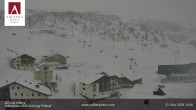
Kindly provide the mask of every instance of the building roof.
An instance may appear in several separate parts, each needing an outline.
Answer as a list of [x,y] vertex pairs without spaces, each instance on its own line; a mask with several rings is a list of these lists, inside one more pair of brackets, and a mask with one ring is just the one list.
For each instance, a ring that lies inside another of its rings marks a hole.
[[47,59],[54,56],[60,56],[65,58],[66,57],[60,54],[52,54],[54,55],[47,56],[46,59]]
[[118,74],[119,75],[114,75],[110,76],[111,78],[117,80],[117,81],[120,80],[122,82],[126,81],[131,82],[135,81],[139,79],[142,79],[141,75],[132,73],[130,74],[123,75],[125,74],[121,75],[123,74],[120,75]]
[[43,94],[50,96],[51,94],[51,93],[50,89],[44,86],[38,84],[33,81],[28,81],[27,79],[23,78],[19,77],[21,78],[18,78],[15,80],[8,82],[5,83],[0,85],[0,87],[2,87],[15,83],[30,89],[34,91],[36,91]]
[[159,65],[158,68],[158,74],[170,75],[173,74],[196,74],[196,63],[192,63],[188,64],[184,64],[170,65]]
[[171,74],[171,76],[190,76],[191,77],[196,76],[196,74]]
[[110,78],[119,82],[122,82],[120,78],[121,77],[119,77],[115,75],[111,76],[110,77]]
[[104,76],[105,75],[98,73],[94,73],[96,74],[92,74],[84,75],[78,79],[80,79],[80,82],[87,84],[90,84],[94,82]]
[[26,56],[34,60],[36,59],[31,56],[27,54],[22,54],[20,55],[19,55],[13,58],[14,59],[19,57]]
[[115,79],[119,79],[119,77],[115,75],[111,76],[110,77]]
[[[131,78],[126,76],[122,76],[120,77],[116,75],[113,75],[111,76],[104,72],[101,73],[89,74],[88,74],[81,77],[80,78],[80,82],[82,82],[86,84],[90,84],[94,82],[104,76],[106,76],[114,80],[121,82],[127,83],[131,83],[136,80],[141,79],[141,77],[135,78],[135,77],[131,77]],[[132,78],[133,80],[130,79]]]
[[126,77],[121,77],[120,80],[125,83],[132,83],[132,81]]
[[40,69],[36,67],[33,69],[37,72],[41,70]]
[[50,68],[51,71],[51,69],[50,65],[45,62],[42,63],[37,66],[37,68],[44,66],[46,66]]

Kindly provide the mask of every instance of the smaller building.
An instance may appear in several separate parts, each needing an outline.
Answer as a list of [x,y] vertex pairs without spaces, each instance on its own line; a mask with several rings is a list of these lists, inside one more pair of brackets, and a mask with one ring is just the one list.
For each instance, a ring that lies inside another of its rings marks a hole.
[[53,54],[55,55],[47,56],[43,56],[42,59],[42,64],[43,62],[50,66],[52,70],[64,69],[68,69],[67,60],[68,57],[64,57],[63,55],[57,54]]
[[177,82],[196,82],[196,74],[172,74],[169,76],[168,77],[167,79],[170,81]]
[[104,72],[101,73],[91,74],[89,74],[84,76],[80,78],[79,87],[79,93],[83,96],[89,99],[101,99],[106,98],[117,97],[118,99],[119,93],[119,89],[122,88],[131,88],[136,84],[141,84],[142,82],[142,78],[137,79],[132,81],[128,78],[124,76],[120,77],[119,77],[116,75],[111,76]]
[[118,87],[121,88],[131,88],[136,84],[142,84],[142,78],[135,79],[133,80],[129,80],[131,79],[126,76],[119,77],[115,75],[112,76],[110,76],[111,78],[116,80],[118,83]]
[[43,85],[51,89],[55,88],[56,86],[56,84],[53,79],[53,72],[50,67],[50,66],[44,63],[40,65],[39,66],[34,68],[34,81],[35,79],[38,83],[39,81],[39,84]]
[[163,96],[167,94],[160,88],[156,89],[158,90],[153,91],[153,95]]
[[170,65],[159,65],[158,68],[158,74],[160,74],[161,78],[162,76],[161,81],[162,83],[169,82],[167,81],[174,82],[196,82],[196,63],[192,63],[188,64],[184,64]]
[[12,99],[48,99],[49,96],[51,96],[51,91],[46,87],[38,84],[33,81],[30,81],[26,79],[22,78],[19,78],[13,81],[7,81],[2,84],[2,81],[0,84],[0,98],[3,99],[7,100]]
[[55,79],[54,75],[53,74],[53,69],[52,71],[51,66],[45,63],[43,63],[37,67],[34,68],[34,81],[35,79],[38,83],[47,87],[51,90],[55,91],[53,92],[58,91],[57,89],[57,85],[58,79]]
[[83,76],[80,78],[79,87],[79,91],[80,95],[81,95],[89,99],[102,99],[110,97],[110,78],[108,76],[101,74],[97,73],[95,74],[91,74]]
[[23,55],[16,57],[12,59],[11,58],[10,64],[12,68],[20,70],[32,70],[34,65],[35,58],[33,58],[33,57],[26,54],[23,54]]

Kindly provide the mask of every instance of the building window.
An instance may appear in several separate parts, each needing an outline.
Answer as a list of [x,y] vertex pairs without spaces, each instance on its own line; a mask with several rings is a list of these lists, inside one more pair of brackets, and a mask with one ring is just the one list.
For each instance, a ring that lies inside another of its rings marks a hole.
[[17,93],[15,93],[15,96],[17,96]]
[[104,93],[101,93],[101,95],[104,95]]
[[20,89],[19,85],[17,88],[18,89]]
[[44,70],[48,70],[48,67],[44,67]]
[[94,93],[96,90],[96,84],[93,84],[93,89],[92,87]]
[[21,96],[23,96],[23,93],[21,93]]
[[14,89],[14,86],[12,86],[12,89]]
[[38,94],[38,96],[41,96],[41,94]]
[[93,97],[97,96],[95,95],[97,94],[93,94]]
[[33,92],[32,95],[33,96],[34,96]]
[[116,89],[112,86],[110,88],[112,89]]
[[85,86],[85,83],[82,83],[83,86]]
[[85,88],[82,89],[85,90]]

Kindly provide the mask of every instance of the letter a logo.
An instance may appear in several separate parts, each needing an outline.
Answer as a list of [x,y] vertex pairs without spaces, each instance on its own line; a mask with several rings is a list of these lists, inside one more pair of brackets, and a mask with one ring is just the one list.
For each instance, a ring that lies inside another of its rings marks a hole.
[[27,0],[4,0],[4,26],[25,26],[25,1]]
[[8,3],[9,7],[8,5],[9,11],[8,10],[9,13],[7,14],[21,14],[21,6],[20,2],[10,2]]

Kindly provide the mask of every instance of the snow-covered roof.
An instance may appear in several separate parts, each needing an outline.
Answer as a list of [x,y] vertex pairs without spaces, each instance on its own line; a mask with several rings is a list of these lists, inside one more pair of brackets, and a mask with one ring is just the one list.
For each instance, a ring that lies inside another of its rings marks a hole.
[[45,65],[43,64],[48,65],[60,65],[58,64],[62,65],[66,63],[60,63],[57,61],[53,61],[51,62],[43,62],[39,64],[41,65]]
[[36,71],[40,71],[40,69],[36,67],[33,69]]
[[57,83],[58,81],[54,78],[50,81],[53,83]]
[[46,64],[50,65],[59,64],[59,62],[46,62]]
[[56,54],[58,53],[51,55],[46,57],[46,59],[47,59],[54,56],[58,55],[59,56],[66,57],[60,54]]
[[119,77],[119,79],[123,77],[125,77],[132,81],[143,78],[140,76],[142,75],[134,74],[129,74],[123,75],[125,74],[121,75],[119,75],[119,74],[115,76]]
[[196,72],[196,64],[195,63],[191,63],[189,64],[182,64],[168,65],[158,65],[158,74],[170,75],[173,74],[195,74]]
[[10,84],[14,82],[16,80],[11,79],[10,80],[2,81],[0,83],[0,88]]
[[0,86],[1,87],[14,83],[16,83],[22,86],[26,87],[30,89],[44,94],[50,96],[51,94],[51,93],[50,89],[44,86],[38,84],[33,81],[30,81],[24,78],[20,77],[15,80],[11,81],[10,81],[1,85]]
[[122,82],[121,81],[121,80],[118,76],[114,75],[110,76],[110,78],[114,80]]
[[45,65],[48,66],[50,66],[45,63],[47,62],[44,62],[38,65],[38,67]]
[[23,54],[14,53],[16,54],[9,54],[9,57],[12,59],[16,58],[22,55]]
[[140,73],[134,73],[129,69],[128,69],[121,71],[122,70],[117,70],[112,72],[110,71],[106,71],[106,73],[110,76],[114,76],[114,75],[120,78],[121,77],[126,77],[132,81],[142,78],[142,74]]
[[[128,92],[122,96],[122,99],[126,98],[127,100],[127,98],[130,99],[146,99],[144,98],[151,99],[162,99],[166,97],[167,96],[161,96],[152,94],[154,93],[152,92],[157,90],[157,85],[151,84],[153,85],[135,85],[132,89],[128,90],[130,91]],[[122,91],[124,90],[119,90]]]
[[42,66],[46,66],[49,67],[50,70],[52,70],[50,66],[49,64],[48,66],[48,64],[44,62],[42,63],[39,65],[38,64],[38,68]]
[[137,80],[143,78],[139,75],[137,75],[133,74],[135,75],[124,76],[126,77],[132,81]]
[[[84,76],[80,77],[80,82],[87,83],[85,84],[90,84],[97,80],[105,75],[106,76],[111,77],[109,78],[121,81],[121,78],[126,77],[124,78],[128,78],[130,81],[134,81],[143,77],[139,76],[141,75],[135,74],[123,75],[119,74],[115,75],[111,75],[104,72],[100,73],[85,74]],[[114,78],[117,77],[119,78]]]
[[36,83],[41,84],[42,83],[41,80],[34,80]]
[[93,74],[84,75],[79,78],[80,82],[87,84],[90,84],[102,77],[105,75],[98,73],[91,73]]
[[196,74],[171,74],[171,76],[196,76]]
[[16,54],[12,56],[13,58],[11,59],[14,59],[20,57],[24,55],[30,57],[35,60],[35,58],[27,54]]
[[158,86],[157,84],[153,84],[151,85],[144,85],[146,86],[141,85],[137,85],[133,86],[135,87],[134,91],[135,91],[146,94],[152,94],[153,96],[153,91],[157,91],[159,87]]

